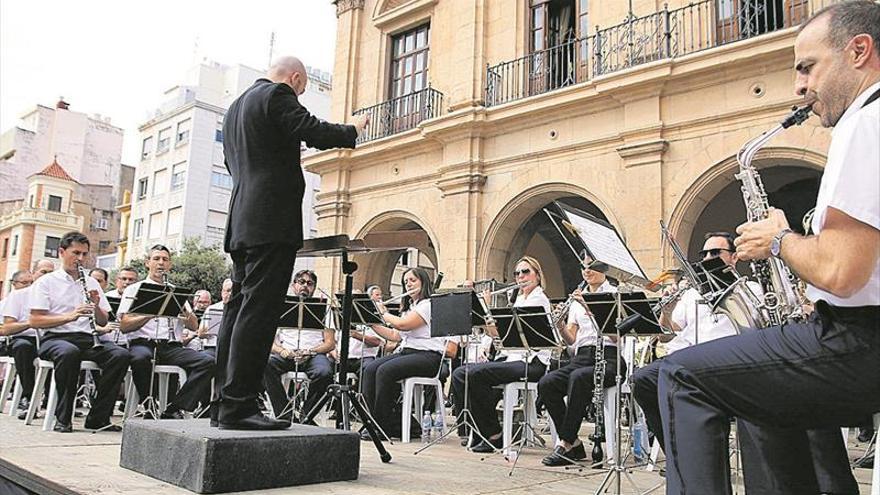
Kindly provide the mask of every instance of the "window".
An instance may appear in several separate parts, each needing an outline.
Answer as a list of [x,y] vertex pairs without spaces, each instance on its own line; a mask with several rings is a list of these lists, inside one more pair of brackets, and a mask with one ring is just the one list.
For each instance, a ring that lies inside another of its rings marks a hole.
[[185,119],[177,124],[176,145],[180,145],[189,141],[190,132],[191,128],[191,119]]
[[171,127],[168,127],[159,131],[158,138],[157,150],[157,154],[164,152],[168,150],[170,146],[171,131]]
[[416,92],[427,87],[428,58],[429,50],[429,25],[426,24],[392,37],[392,54],[389,96],[393,98]]
[[148,239],[155,239],[161,237],[163,228],[163,214],[160,212],[151,214],[149,218],[148,235]]
[[175,164],[172,168],[171,183],[170,190],[173,191],[178,190],[183,188],[185,182],[186,176],[186,162]]
[[44,255],[45,257],[58,258],[58,250],[60,243],[60,238],[56,237],[47,236],[45,244]]
[[182,207],[179,207],[168,210],[168,214],[166,234],[170,236],[178,234],[181,232],[182,222]]
[[138,191],[137,195],[138,199],[143,199],[146,197],[148,190],[148,179],[149,178],[145,177],[138,180]]
[[216,172],[212,172],[211,182],[212,186],[225,189],[232,189],[233,185],[232,179],[230,175],[223,173],[214,171]]
[[28,203],[31,208],[34,208],[35,206],[35,197],[32,193],[30,196],[29,194],[29,199]]
[[135,219],[133,223],[133,238],[137,239],[141,238],[143,233],[143,219]]
[[147,136],[143,141],[142,146],[142,150],[141,159],[143,160],[148,158],[151,154],[153,150],[153,136]]
[[11,255],[14,256],[17,254],[17,248],[18,244],[19,236],[17,233],[13,238],[12,248]]
[[95,230],[101,230],[105,231],[108,230],[109,224],[108,219],[106,218],[96,218],[95,221]]
[[101,240],[103,241],[99,241],[99,251],[102,252],[106,251],[110,246],[111,242],[108,240]]
[[9,239],[8,237],[3,239],[2,256],[0,256],[0,257],[5,258],[7,257],[7,253],[9,244]]
[[162,169],[154,173],[153,182],[153,195],[155,196],[166,192],[167,186],[167,169]]
[[223,143],[223,132],[221,128],[219,128],[215,130],[215,142]]
[[58,196],[49,195],[48,210],[57,212],[61,212],[62,198]]

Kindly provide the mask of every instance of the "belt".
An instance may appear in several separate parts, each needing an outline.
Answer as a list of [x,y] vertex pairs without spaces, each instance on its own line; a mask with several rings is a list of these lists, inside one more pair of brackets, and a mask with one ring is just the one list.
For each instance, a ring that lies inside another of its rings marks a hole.
[[182,343],[177,341],[170,341],[167,339],[155,339],[141,338],[137,338],[129,341],[129,345],[135,345],[154,346],[159,345],[178,346],[182,346]]

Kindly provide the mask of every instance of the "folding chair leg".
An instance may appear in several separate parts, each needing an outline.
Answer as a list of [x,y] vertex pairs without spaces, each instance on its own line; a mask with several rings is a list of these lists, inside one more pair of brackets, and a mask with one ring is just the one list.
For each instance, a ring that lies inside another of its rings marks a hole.
[[159,408],[158,412],[161,416],[167,406],[168,393],[169,385],[169,376],[166,372],[159,375]]
[[502,436],[504,446],[508,446],[508,450],[505,455],[509,454],[509,447],[512,441],[513,429],[513,412],[516,401],[517,392],[505,386],[503,397]]
[[[50,390],[47,404],[47,408],[42,427],[43,431],[51,431],[54,426],[56,418],[55,417],[55,410],[58,400],[58,396],[56,382],[53,369],[51,375]],[[74,399],[74,408],[76,402]]]
[[48,368],[38,366],[36,370],[34,390],[33,388],[31,401],[25,421],[25,425],[30,425],[35,417],[43,398],[43,392],[45,388],[45,384],[48,377],[52,370]]
[[401,436],[402,443],[409,443],[411,440],[410,432],[412,412],[414,396],[414,385],[405,382],[404,385],[403,402],[402,407]]
[[[6,399],[12,388],[16,382],[17,376],[16,370],[14,364],[10,363],[7,363],[4,375],[2,390],[0,390],[0,415],[5,408]],[[10,408],[9,415],[14,417],[17,406],[17,403],[13,397],[13,402]]]

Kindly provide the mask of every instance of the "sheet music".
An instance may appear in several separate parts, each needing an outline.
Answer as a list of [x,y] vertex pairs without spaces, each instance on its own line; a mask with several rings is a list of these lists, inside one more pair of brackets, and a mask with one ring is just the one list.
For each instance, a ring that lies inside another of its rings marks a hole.
[[570,212],[564,210],[566,216],[572,225],[578,230],[581,237],[589,241],[588,245],[596,261],[599,261],[634,275],[645,277],[643,272],[618,235],[613,229],[594,222],[582,217],[574,215]]

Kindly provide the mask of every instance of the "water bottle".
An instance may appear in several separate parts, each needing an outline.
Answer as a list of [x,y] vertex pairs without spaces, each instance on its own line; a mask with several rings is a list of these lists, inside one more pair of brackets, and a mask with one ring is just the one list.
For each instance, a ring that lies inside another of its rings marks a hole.
[[437,413],[433,423],[434,431],[435,438],[438,438],[442,436],[444,432],[444,425],[445,419],[441,413]]
[[647,450],[647,427],[643,416],[640,413],[636,422],[633,428],[633,454],[636,461],[641,462],[645,459]]
[[424,415],[422,419],[421,425],[422,441],[424,443],[429,443],[431,439],[431,432],[433,424],[433,419],[430,411],[424,411]]

